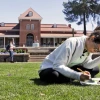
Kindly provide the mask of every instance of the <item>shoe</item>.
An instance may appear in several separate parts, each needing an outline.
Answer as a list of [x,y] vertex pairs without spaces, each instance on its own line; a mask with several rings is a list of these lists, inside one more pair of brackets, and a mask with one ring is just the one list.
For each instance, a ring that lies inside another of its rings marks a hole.
[[72,82],[76,79],[71,79],[70,77],[70,82]]
[[4,58],[4,62],[6,62],[6,58]]
[[9,62],[14,63],[14,61],[11,61]]

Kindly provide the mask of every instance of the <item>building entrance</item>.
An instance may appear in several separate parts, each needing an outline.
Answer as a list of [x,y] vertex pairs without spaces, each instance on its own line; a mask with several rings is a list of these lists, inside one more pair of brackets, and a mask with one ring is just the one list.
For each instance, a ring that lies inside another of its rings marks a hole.
[[29,33],[26,38],[26,45],[28,46],[32,46],[33,42],[34,42],[34,38],[33,34]]

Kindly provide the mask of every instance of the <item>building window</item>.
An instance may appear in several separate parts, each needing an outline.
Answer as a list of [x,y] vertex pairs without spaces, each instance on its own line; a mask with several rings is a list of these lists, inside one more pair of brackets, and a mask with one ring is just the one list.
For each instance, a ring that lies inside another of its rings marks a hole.
[[31,24],[31,30],[34,30],[34,24]]
[[26,27],[27,30],[30,30],[30,24],[27,24]]
[[57,24],[53,24],[52,27],[53,28],[57,28]]
[[3,22],[2,21],[1,26],[5,26],[5,23]]
[[28,14],[30,18],[32,15],[33,17],[33,12],[31,11],[30,10]]

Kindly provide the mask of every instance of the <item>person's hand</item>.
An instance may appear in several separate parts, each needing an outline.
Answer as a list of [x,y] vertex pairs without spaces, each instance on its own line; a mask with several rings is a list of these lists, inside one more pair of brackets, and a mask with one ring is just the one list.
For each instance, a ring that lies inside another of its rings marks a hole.
[[82,73],[80,77],[80,81],[90,80],[89,79],[91,78],[91,74],[87,71],[86,71],[82,72]]

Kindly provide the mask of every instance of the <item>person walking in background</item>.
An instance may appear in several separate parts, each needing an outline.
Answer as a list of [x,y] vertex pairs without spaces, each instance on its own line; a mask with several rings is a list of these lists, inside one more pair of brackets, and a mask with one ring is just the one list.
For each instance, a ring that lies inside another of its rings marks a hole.
[[6,62],[7,59],[10,58],[10,62],[14,62],[13,59],[13,55],[14,57],[13,52],[13,48],[15,47],[13,43],[13,39],[11,39],[9,44],[7,45],[6,50],[7,51],[8,51],[10,55],[8,57],[4,58],[4,62]]
[[[98,65],[100,64],[100,56],[93,59],[92,58],[92,54],[95,53],[100,52],[100,30],[96,29],[95,30],[95,31],[91,33],[91,35],[90,36],[86,36],[84,35],[80,37],[71,37],[67,39],[58,47],[52,52],[48,55],[46,57],[40,66],[39,72],[40,80],[49,83],[66,83],[71,81],[69,80],[73,80],[73,79],[81,81],[89,80],[92,76],[92,78],[99,73],[99,69]],[[76,68],[79,68],[83,70],[85,72],[78,72],[80,71]]]

